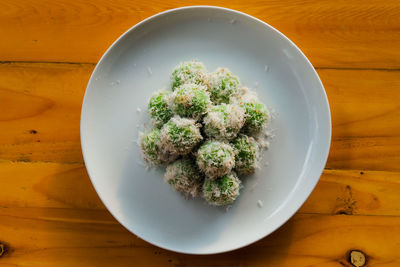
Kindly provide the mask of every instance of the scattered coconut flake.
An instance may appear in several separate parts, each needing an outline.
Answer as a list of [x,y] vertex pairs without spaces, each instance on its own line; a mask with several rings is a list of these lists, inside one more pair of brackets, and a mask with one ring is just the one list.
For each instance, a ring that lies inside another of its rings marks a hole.
[[269,70],[269,66],[267,65],[265,65],[264,70],[266,72],[270,71]]
[[274,119],[278,117],[279,115],[279,113],[273,108],[269,108],[269,112],[270,112],[271,119]]
[[264,166],[269,166],[269,162],[267,161],[265,161],[264,164]]
[[275,131],[269,130],[268,129],[265,133],[265,137],[268,138],[272,139],[276,136],[274,132]]
[[142,109],[141,111],[141,108],[137,108],[137,113],[141,113]]
[[110,84],[111,86],[115,86],[116,85],[115,82],[111,82]]
[[143,131],[139,131],[138,136],[139,136],[137,140],[136,140],[138,145],[140,146],[140,142],[143,137],[145,133]]
[[225,212],[228,212],[232,207],[232,205],[228,205],[227,207],[226,205]]
[[265,141],[264,144],[264,148],[267,149],[269,148],[270,144],[270,142],[269,141]]
[[117,79],[116,84],[120,84],[120,80],[118,80]]
[[277,130],[276,128],[271,128],[273,129],[266,129],[265,133],[264,131],[264,136],[267,137],[272,136],[270,135],[274,135]]
[[258,185],[258,183],[256,182],[251,186],[250,191],[253,192]]
[[154,164],[146,158],[144,154],[142,152],[142,162],[138,163],[140,166],[145,167],[146,171],[150,171],[154,166]]
[[257,203],[258,207],[261,208],[263,207],[263,202],[260,200],[258,200]]
[[[148,168],[147,164],[144,164],[143,161],[137,161],[137,164],[142,167],[145,167],[147,169]],[[144,162],[146,162],[145,160]]]
[[151,68],[149,66],[147,69],[149,74],[152,75],[152,73],[153,73]]
[[232,24],[235,24],[236,23],[236,19],[234,19],[230,20],[231,25]]
[[270,144],[268,140],[266,139],[269,137],[259,136],[256,140],[258,143],[260,149],[268,149]]

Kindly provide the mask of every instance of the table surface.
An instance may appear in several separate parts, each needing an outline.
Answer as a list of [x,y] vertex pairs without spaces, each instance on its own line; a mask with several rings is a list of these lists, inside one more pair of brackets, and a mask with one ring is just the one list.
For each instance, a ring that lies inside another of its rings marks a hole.
[[200,0],[193,3],[224,6],[246,12],[263,20],[275,27],[295,42],[310,59],[324,83],[331,105],[333,129],[332,146],[325,170],[313,194],[291,220],[274,233],[258,242],[240,250],[212,256],[192,256],[170,252],[153,246],[129,233],[108,212],[98,198],[88,178],[81,155],[79,131],[80,110],[85,87],[97,61],[109,45],[128,28],[145,18],[161,11],[188,4],[181,0],[164,1],[98,0],[57,1],[33,0],[0,0],[0,80],[0,266],[77,266],[100,265],[199,266],[205,265],[224,266],[362,266],[364,257],[368,266],[400,266],[400,22],[400,4],[399,0],[369,1],[362,0],[330,1],[285,0],[257,1]]

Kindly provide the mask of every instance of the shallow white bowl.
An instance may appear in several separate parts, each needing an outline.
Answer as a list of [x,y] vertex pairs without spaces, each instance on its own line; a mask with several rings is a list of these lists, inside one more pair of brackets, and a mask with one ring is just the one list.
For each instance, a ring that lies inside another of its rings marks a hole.
[[[218,7],[196,6],[169,10],[146,19],[129,30],[110,47],[96,67],[89,82],[83,103],[81,119],[81,134],[82,148],[86,166],[95,189],[106,206],[116,219],[130,231],[145,240],[160,247],[179,252],[195,254],[210,254],[228,251],[248,245],[268,235],[288,220],[299,208],[311,193],[323,170],[329,151],[331,135],[331,122],[328,101],[322,84],[315,70],[301,51],[285,36],[264,22],[240,12]],[[207,206],[202,199],[186,200],[163,181],[163,169],[146,170],[141,160],[141,154],[136,142],[140,126],[145,119],[144,115],[148,99],[155,90],[168,86],[170,72],[179,62],[198,58],[211,71],[219,67],[227,67],[241,78],[242,84],[252,87],[257,91],[260,97],[276,114],[270,127],[276,135],[264,157],[265,165],[253,175],[246,178],[239,198],[229,210]],[[263,204],[262,208],[257,205],[259,199]],[[136,112],[139,107],[143,112]]]

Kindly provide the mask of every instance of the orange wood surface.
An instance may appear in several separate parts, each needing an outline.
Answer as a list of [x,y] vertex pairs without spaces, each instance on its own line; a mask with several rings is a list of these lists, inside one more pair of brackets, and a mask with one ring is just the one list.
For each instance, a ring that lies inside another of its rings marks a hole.
[[153,246],[129,233],[107,211],[93,189],[84,166],[80,148],[79,128],[80,110],[85,87],[97,61],[105,50],[119,35],[139,21],[160,11],[188,4],[181,0],[164,1],[90,0],[66,1],[0,0],[0,138],[0,266],[363,266],[349,255],[352,250],[361,251],[366,259],[366,266],[400,266],[400,4],[399,0],[377,1],[309,1],[305,0],[261,1],[256,0],[242,1],[195,1],[190,4],[206,4],[230,7],[253,15],[272,25],[289,37],[304,51],[316,68],[326,89],[331,106],[333,130],[331,150],[325,171],[311,196],[293,218],[273,234],[245,248],[232,252],[209,256],[193,256],[174,253]]

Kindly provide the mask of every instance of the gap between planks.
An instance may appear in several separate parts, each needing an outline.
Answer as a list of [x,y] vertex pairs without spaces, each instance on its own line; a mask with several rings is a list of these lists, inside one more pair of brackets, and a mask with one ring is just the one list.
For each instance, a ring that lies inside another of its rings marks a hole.
[[[1,61],[0,59],[0,64],[11,64],[15,65],[24,64],[50,64],[48,65],[55,64],[77,65],[81,65],[96,66],[98,62],[66,62],[58,61],[60,62],[54,61]],[[312,66],[317,70],[340,70],[338,71],[344,70],[365,71],[388,71],[393,72],[400,71],[400,68],[372,68],[368,67],[364,68],[348,67],[332,67],[316,66]]]

